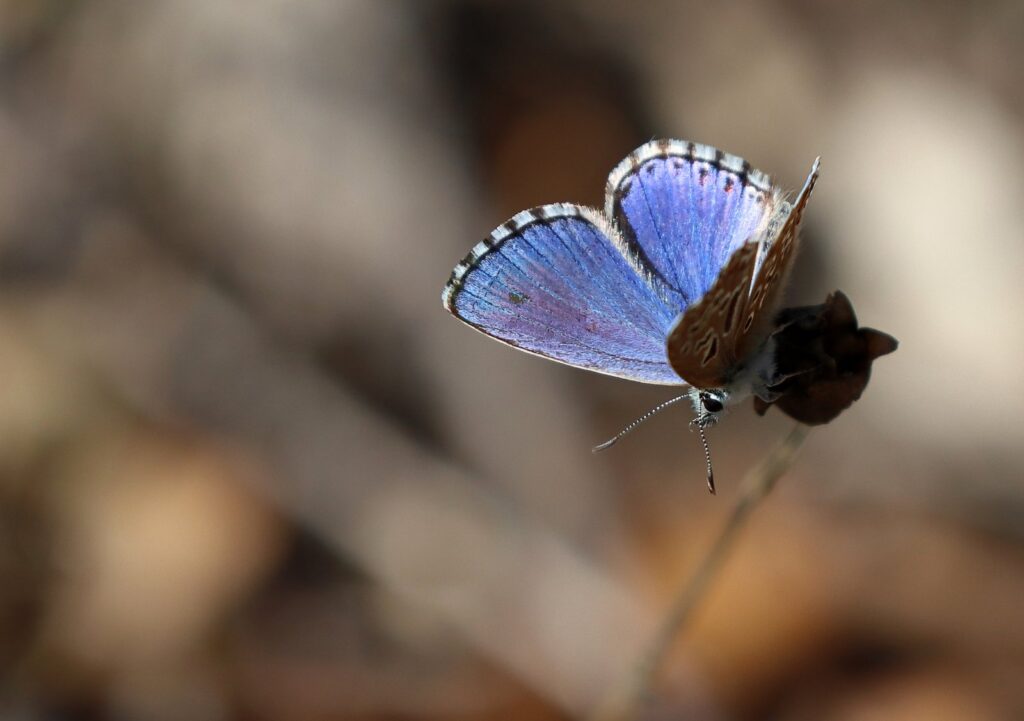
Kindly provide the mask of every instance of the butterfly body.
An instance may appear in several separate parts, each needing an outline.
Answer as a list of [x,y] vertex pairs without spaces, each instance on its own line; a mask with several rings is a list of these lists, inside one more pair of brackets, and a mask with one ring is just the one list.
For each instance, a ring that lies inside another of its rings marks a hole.
[[581,368],[641,382],[690,388],[699,426],[713,425],[727,408],[754,394],[765,399],[774,376],[769,328],[796,250],[798,223],[817,174],[817,162],[795,203],[789,204],[767,176],[742,159],[708,146],[677,140],[655,140],[638,148],[613,170],[608,179],[604,212],[563,202],[521,212],[494,230],[456,266],[441,296],[445,308],[472,327],[516,348]]

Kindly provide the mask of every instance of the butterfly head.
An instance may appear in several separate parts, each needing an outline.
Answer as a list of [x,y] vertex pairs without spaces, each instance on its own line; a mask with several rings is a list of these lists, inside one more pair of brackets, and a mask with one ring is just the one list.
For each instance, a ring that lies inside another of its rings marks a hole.
[[705,454],[707,474],[707,485],[710,493],[715,494],[715,488],[710,449],[704,430],[716,424],[722,416],[730,399],[730,393],[725,389],[698,389],[694,388],[691,392],[691,398],[697,415],[691,424],[697,427]]
[[694,419],[694,424],[703,429],[715,425],[723,415],[730,399],[730,393],[725,389],[694,389],[691,395],[694,409],[698,416]]

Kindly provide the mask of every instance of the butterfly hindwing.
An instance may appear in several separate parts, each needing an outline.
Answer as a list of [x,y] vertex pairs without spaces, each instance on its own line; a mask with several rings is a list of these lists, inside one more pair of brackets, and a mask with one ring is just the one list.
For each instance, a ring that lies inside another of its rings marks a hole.
[[664,340],[677,309],[665,300],[671,293],[630,253],[609,223],[597,211],[570,204],[554,204],[522,212],[495,230],[456,267],[441,296],[446,308],[460,319],[488,335],[523,350],[578,367],[642,382],[679,385],[684,383],[666,360]]
[[680,296],[680,307],[693,304],[706,294],[731,256],[744,242],[763,231],[775,208],[776,195],[766,175],[754,169],[744,160],[709,146],[674,140],[658,140],[643,145],[628,156],[609,176],[606,192],[606,215],[614,220],[628,246],[650,266],[653,272]]

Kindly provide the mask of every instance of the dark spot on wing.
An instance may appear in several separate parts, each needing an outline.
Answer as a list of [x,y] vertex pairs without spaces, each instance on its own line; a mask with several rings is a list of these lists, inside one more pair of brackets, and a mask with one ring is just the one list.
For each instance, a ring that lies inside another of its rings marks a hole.
[[726,175],[724,183],[724,192],[728,193],[732,191],[734,187],[735,183],[734,178],[730,175]]
[[529,300],[529,296],[524,293],[519,293],[511,290],[508,294],[508,298],[511,303],[518,306],[523,304]]

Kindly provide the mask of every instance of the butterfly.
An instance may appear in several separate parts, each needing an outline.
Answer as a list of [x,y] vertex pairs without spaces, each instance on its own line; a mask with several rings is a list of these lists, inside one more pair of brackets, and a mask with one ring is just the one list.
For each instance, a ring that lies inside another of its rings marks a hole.
[[741,158],[706,145],[663,138],[646,143],[629,154],[608,176],[603,211],[565,202],[523,210],[489,234],[456,265],[442,293],[443,306],[458,319],[489,336],[521,350],[576,367],[644,383],[687,387],[687,392],[657,407],[600,448],[607,446],[654,413],[679,400],[691,399],[707,457],[709,490],[715,489],[704,429],[718,421],[725,410],[753,394],[770,402],[774,377],[771,329],[797,249],[801,218],[818,175],[819,161],[815,162],[801,191],[791,204],[769,178]]

